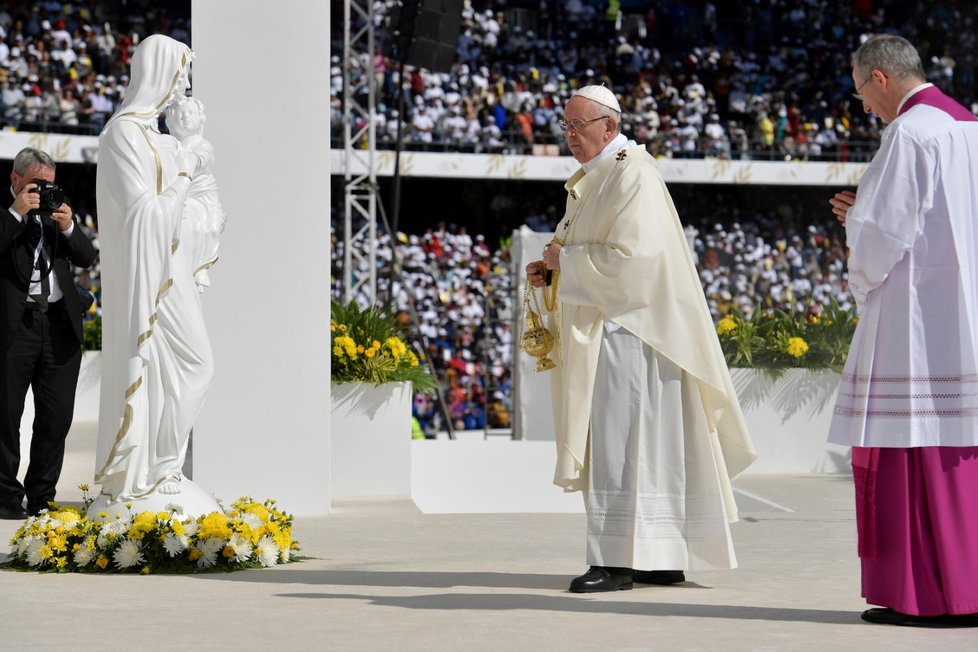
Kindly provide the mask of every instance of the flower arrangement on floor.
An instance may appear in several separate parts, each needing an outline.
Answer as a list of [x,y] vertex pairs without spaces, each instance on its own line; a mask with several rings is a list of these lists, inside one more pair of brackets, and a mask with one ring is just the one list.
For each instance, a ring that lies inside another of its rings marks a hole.
[[92,501],[88,497],[86,485],[80,485],[84,496],[85,508],[54,505],[25,521],[12,538],[10,557],[5,565],[15,569],[62,572],[191,573],[222,570],[226,571],[272,566],[293,561],[293,553],[299,549],[291,534],[292,516],[277,509],[273,499],[259,503],[246,496],[235,501],[227,513],[215,512],[195,518],[184,516],[180,507],[170,505],[166,511],[132,513],[111,518],[102,512],[99,519],[86,518],[85,510]]
[[855,314],[855,308],[843,309],[833,300],[830,305],[819,311],[812,310],[803,315],[777,310],[756,310],[748,320],[736,312],[726,315],[717,324],[717,331],[728,366],[756,368],[776,375],[787,368],[798,367],[813,369],[829,369],[842,372],[858,319]]
[[381,308],[368,307],[362,310],[355,301],[345,306],[335,301],[331,301],[331,381],[336,383],[351,382],[365,382],[377,385],[390,382],[412,381],[416,392],[436,388],[436,382],[425,366],[421,365],[417,356],[404,342],[404,328]]

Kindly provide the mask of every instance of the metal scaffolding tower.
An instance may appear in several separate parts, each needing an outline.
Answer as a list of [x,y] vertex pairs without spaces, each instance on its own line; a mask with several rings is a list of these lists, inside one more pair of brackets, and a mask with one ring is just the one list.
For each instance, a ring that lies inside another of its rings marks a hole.
[[377,205],[375,111],[377,86],[373,70],[373,56],[375,51],[373,9],[371,0],[344,0],[343,116],[345,203],[343,246],[343,284],[344,302],[348,304],[358,293],[367,295],[371,303],[377,303],[376,256],[377,252],[376,223]]

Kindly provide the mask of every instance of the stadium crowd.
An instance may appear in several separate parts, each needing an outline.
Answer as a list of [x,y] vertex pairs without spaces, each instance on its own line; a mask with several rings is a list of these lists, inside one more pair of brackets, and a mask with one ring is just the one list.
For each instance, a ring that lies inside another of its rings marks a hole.
[[[399,234],[396,243],[385,233],[377,239],[377,292],[413,326],[415,339],[435,368],[444,392],[445,408],[455,429],[507,428],[510,424],[513,356],[518,354],[513,330],[514,310],[521,310],[508,239],[492,247],[481,235],[471,236],[464,226],[441,225],[422,234]],[[844,272],[845,246],[838,227],[811,225],[799,232],[790,232],[778,218],[758,215],[752,220],[724,225],[707,218],[693,221],[687,232],[708,304],[715,320],[735,310],[748,317],[756,310],[779,309],[804,314],[818,312],[834,300],[844,307],[851,305]],[[431,399],[418,395],[413,409],[422,429],[431,434],[445,428],[442,415]],[[333,299],[343,299],[342,268],[344,242],[334,232],[331,250]],[[368,273],[366,251],[362,251],[354,273],[361,279]],[[364,304],[369,299],[363,293],[359,298]]]
[[177,17],[190,11],[168,11],[174,3],[148,0],[129,0],[125,3],[109,3],[92,0],[65,3],[52,0],[28,2],[8,0],[0,3],[0,116],[4,128],[25,131],[47,131],[97,135],[108,117],[114,112],[125,95],[129,80],[127,73],[130,56],[142,35],[164,33],[190,43],[189,20]]
[[[557,122],[574,87],[601,82],[614,89],[623,104],[623,131],[661,156],[865,161],[877,147],[881,125],[853,97],[848,56],[867,34],[894,31],[920,45],[929,79],[978,112],[975,78],[977,4],[951,0],[917,3],[906,0],[827,1],[823,0],[470,0],[463,9],[457,63],[446,73],[405,67],[403,85],[407,109],[400,123],[406,148],[523,153],[557,153],[563,145]],[[396,92],[400,79],[398,65],[379,48],[371,60],[350,61],[352,94],[364,103],[368,74],[378,80],[377,133],[382,146],[391,147],[396,137],[399,113]],[[330,71],[334,138],[339,143],[343,114],[343,60],[334,54]],[[378,43],[384,42],[389,1],[375,0],[374,11]],[[333,20],[334,43],[343,22]]]

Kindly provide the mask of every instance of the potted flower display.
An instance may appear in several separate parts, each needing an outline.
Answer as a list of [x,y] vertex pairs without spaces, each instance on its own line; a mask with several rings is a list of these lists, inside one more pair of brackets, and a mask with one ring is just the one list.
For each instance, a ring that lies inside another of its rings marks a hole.
[[755,470],[762,470],[769,465],[771,470],[806,472],[847,472],[848,466],[845,449],[825,443],[840,378],[858,319],[853,308],[843,309],[833,300],[828,307],[799,314],[778,310],[757,309],[748,319],[735,312],[722,317],[717,324],[717,332],[750,432],[760,455]]
[[331,479],[333,498],[410,495],[411,400],[415,391],[427,391],[436,387],[436,381],[419,359],[418,354],[407,345],[404,328],[383,308],[375,307],[362,308],[354,302],[346,305],[333,301],[331,307]]

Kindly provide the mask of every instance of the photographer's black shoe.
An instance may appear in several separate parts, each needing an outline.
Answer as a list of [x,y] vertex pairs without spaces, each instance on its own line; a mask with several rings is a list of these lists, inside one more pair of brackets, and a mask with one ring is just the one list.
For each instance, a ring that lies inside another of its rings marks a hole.
[[22,506],[18,504],[12,505],[0,505],[0,519],[5,520],[25,520],[28,515]]

